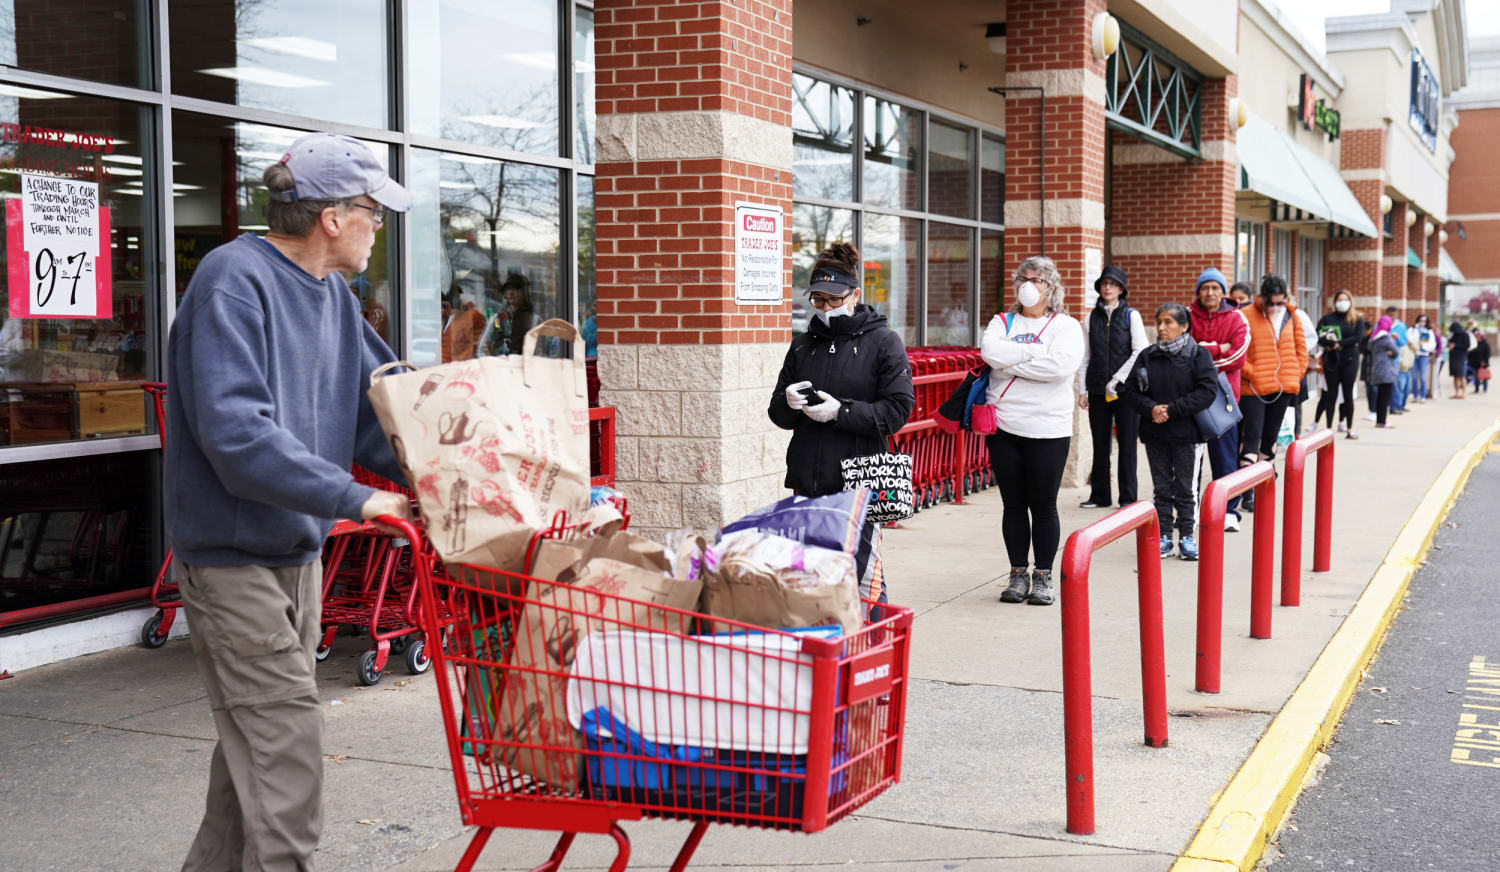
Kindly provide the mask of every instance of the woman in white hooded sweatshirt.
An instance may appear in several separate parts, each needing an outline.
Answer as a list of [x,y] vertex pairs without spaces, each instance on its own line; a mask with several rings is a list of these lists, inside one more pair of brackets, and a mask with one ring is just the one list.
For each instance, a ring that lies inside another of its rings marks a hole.
[[994,407],[999,430],[986,441],[1004,505],[1002,531],[1011,566],[1007,589],[1001,594],[1001,602],[1051,605],[1055,599],[1052,568],[1061,535],[1056,503],[1073,431],[1074,377],[1084,358],[1085,338],[1080,323],[1066,313],[1065,294],[1055,263],[1044,256],[1025,259],[1015,273],[1016,302],[1007,312],[996,315],[987,328],[980,347],[983,359],[991,368],[987,402]]

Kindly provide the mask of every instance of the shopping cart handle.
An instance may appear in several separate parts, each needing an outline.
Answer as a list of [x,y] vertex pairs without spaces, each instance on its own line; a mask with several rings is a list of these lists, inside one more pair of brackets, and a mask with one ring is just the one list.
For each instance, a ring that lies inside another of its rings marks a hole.
[[373,519],[377,523],[399,530],[404,538],[415,545],[422,542],[422,538],[415,525],[408,520],[389,515],[380,515]]

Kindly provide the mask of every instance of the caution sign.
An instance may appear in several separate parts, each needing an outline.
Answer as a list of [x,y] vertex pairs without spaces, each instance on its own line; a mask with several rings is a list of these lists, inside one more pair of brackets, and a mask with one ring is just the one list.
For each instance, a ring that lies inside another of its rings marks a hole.
[[736,303],[740,305],[775,305],[783,301],[783,216],[780,209],[759,204],[736,203],[734,221]]

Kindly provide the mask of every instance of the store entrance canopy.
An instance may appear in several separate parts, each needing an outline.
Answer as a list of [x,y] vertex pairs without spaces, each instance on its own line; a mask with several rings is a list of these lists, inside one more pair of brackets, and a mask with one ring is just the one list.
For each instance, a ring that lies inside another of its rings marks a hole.
[[1449,255],[1446,249],[1440,248],[1438,274],[1441,282],[1463,284],[1466,278]]
[[1266,196],[1313,216],[1314,220],[1331,222],[1368,237],[1378,237],[1378,231],[1336,169],[1330,163],[1298,144],[1252,113],[1246,125],[1238,130],[1236,149],[1240,166],[1240,187]]

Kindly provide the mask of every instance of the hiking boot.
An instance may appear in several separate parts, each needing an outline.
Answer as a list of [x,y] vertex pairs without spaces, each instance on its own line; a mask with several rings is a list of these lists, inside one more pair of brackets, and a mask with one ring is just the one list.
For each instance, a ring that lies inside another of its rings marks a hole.
[[1026,603],[1030,605],[1037,605],[1044,606],[1054,604],[1054,588],[1051,570],[1037,570],[1033,571],[1031,576],[1032,582],[1031,591]]
[[1007,589],[999,596],[1002,603],[1022,603],[1027,597],[1031,588],[1031,577],[1028,568],[1022,567],[1020,568],[1012,568]]
[[1172,555],[1174,548],[1173,538],[1170,534],[1160,535],[1159,545],[1161,557],[1166,558]]
[[1180,535],[1178,541],[1180,558],[1185,561],[1194,561],[1198,560],[1199,554],[1195,539],[1190,535]]

